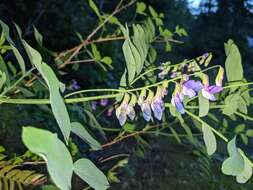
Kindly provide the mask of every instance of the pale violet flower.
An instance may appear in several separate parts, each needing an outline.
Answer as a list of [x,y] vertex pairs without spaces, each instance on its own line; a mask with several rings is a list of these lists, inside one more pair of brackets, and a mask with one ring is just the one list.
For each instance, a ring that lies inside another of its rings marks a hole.
[[223,89],[223,87],[218,85],[213,85],[209,86],[209,80],[208,76],[204,74],[202,79],[203,81],[203,85],[204,85],[201,91],[203,96],[204,97],[209,100],[211,101],[215,101],[216,99],[214,95],[215,94],[222,91]]
[[119,121],[119,122],[122,127],[125,123],[127,119],[128,107],[128,103],[130,98],[128,94],[127,93],[124,97],[124,98],[122,102],[118,108],[116,108],[116,116]]
[[171,103],[176,109],[179,113],[184,114],[185,112],[183,104],[183,100],[184,96],[181,92],[181,86],[177,83],[176,82],[176,86],[171,99]]
[[171,103],[175,108],[176,106],[176,109],[179,113],[184,114],[185,112],[183,104],[183,95],[181,93],[177,92],[176,94],[172,96]]
[[196,96],[196,92],[197,92],[203,88],[203,86],[201,82],[199,81],[191,80],[187,80],[187,81],[183,83],[182,88],[182,94],[189,97],[190,98],[192,98]]
[[101,99],[100,102],[101,107],[102,106],[106,106],[108,103],[108,99]]
[[144,119],[147,121],[153,120],[152,115],[151,107],[150,105],[152,100],[154,96],[153,92],[150,90],[149,89],[148,97],[141,103],[140,104]]
[[137,99],[136,95],[132,94],[131,99],[128,106],[127,113],[128,117],[132,120],[134,120],[134,119],[136,115],[134,108],[135,105],[137,101]]
[[152,114],[150,106],[150,103],[147,101],[145,101],[145,102],[141,104],[141,108],[143,115],[144,119],[147,121],[153,120],[152,119]]
[[211,86],[204,86],[203,90],[202,88],[202,93],[203,97],[204,97],[209,100],[211,101],[215,101],[216,99],[214,95],[215,94],[220,92],[224,89],[220,86],[213,85]]
[[159,86],[158,85],[156,94],[152,100],[151,104],[151,108],[154,114],[155,118],[158,118],[156,119],[161,120],[162,118],[163,113],[165,109],[164,103],[162,99],[164,91],[163,93],[162,89],[163,91],[163,88]]

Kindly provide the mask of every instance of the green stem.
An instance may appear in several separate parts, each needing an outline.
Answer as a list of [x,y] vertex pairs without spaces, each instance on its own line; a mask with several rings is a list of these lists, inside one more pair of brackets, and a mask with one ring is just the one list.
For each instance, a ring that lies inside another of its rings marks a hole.
[[141,78],[149,73],[159,69],[159,67],[154,67],[156,68],[152,68],[143,73],[133,80],[130,84],[131,85],[132,85]]
[[[50,99],[0,99],[0,103],[17,104],[50,104]],[[115,98],[120,94],[114,94],[110,95],[104,95],[88,97],[76,98],[63,99],[65,100],[65,103],[76,103],[89,101],[103,99],[108,99]]]
[[253,85],[253,82],[247,82],[249,83],[245,83],[235,84],[222,87],[225,89],[227,88],[238,87],[244,86]]
[[253,118],[249,116],[239,112],[235,112],[235,114],[242,117],[247,120],[253,121]]
[[[212,109],[218,109],[223,108],[227,105],[210,105],[209,108]],[[190,109],[199,109],[199,106],[192,106],[190,105],[188,106],[189,105],[185,106],[185,108]]]
[[187,110],[185,110],[185,114],[186,112],[187,114],[201,123],[206,125],[208,127],[218,136],[226,142],[228,142],[228,139],[222,134],[208,124],[199,117]]
[[0,95],[0,97],[3,96],[18,85],[23,79],[31,74],[31,72],[36,68],[32,68],[23,75],[12,85],[4,90]]

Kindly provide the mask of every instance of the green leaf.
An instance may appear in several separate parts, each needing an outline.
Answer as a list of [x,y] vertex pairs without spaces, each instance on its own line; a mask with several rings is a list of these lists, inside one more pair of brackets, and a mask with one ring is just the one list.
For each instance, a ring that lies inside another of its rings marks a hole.
[[133,132],[135,129],[135,125],[134,124],[126,123],[123,127],[124,130],[128,132]]
[[55,74],[51,68],[45,63],[42,63],[41,67],[42,71],[43,78],[45,79],[49,88],[50,94],[50,102],[52,109],[53,113],[60,128],[66,142],[67,143],[68,143],[69,135],[70,135],[71,127],[69,115],[67,111],[67,109],[63,99],[60,93],[60,84]]
[[93,0],[89,0],[89,5],[95,13],[100,19],[101,15],[98,8],[94,2]]
[[225,159],[222,165],[222,172],[227,175],[237,176],[238,175],[242,173],[244,169],[244,159],[240,153],[239,154],[239,150],[236,146],[236,137],[235,137],[228,143],[227,147],[229,155],[229,158]]
[[215,136],[210,128],[203,123],[202,125],[202,129],[203,135],[204,140],[208,155],[213,155],[211,154],[215,153],[216,149],[217,149],[217,145]]
[[73,163],[72,158],[67,148],[62,141],[58,139],[56,134],[54,134],[49,131],[32,127],[23,127],[22,134],[22,138],[23,142],[28,149],[32,152],[42,157],[46,162],[48,171],[50,175],[56,186],[63,190],[71,190],[71,181],[73,170]]
[[[128,82],[130,83],[134,80],[137,68],[136,67],[136,61],[131,48],[131,43],[130,39],[126,39],[123,44],[123,51],[126,62],[128,78]],[[135,51],[137,51],[136,48]]]
[[240,124],[236,126],[235,130],[234,130],[236,134],[243,132],[245,128],[245,124]]
[[103,172],[98,169],[90,160],[84,158],[77,160],[74,164],[74,172],[87,183],[93,188],[96,190],[105,190],[110,187],[106,177],[103,173]]
[[166,42],[165,46],[165,50],[166,52],[170,52],[172,49],[172,47],[170,43],[168,42]]
[[53,185],[43,185],[42,188],[42,190],[60,190],[58,188]]
[[101,134],[101,136],[102,134],[104,138],[105,136],[105,134],[102,128],[102,127],[96,119],[92,112],[88,111],[90,110],[84,109],[84,113],[88,116],[89,121],[88,122],[91,127],[98,129]]
[[152,8],[154,7],[149,6],[148,9],[149,7],[150,14],[151,14],[153,18],[158,18],[159,17],[157,12]]
[[246,131],[246,135],[249,137],[253,137],[253,129],[249,129]]
[[42,47],[43,45],[43,37],[36,28],[37,27],[33,27],[34,29],[34,36],[38,44]]
[[76,122],[72,122],[71,124],[72,128],[71,126],[71,131],[79,137],[90,145],[93,150],[100,150],[101,148],[101,144],[92,137],[85,128],[85,127],[80,124],[81,123]]
[[146,14],[144,12],[146,9],[146,4],[142,2],[137,2],[136,7],[136,12],[140,14]]
[[6,74],[1,71],[0,72],[0,90],[1,90],[6,82]]
[[199,117],[203,117],[207,115],[209,111],[209,100],[203,97],[202,93],[200,91],[198,94],[199,110]]
[[228,54],[225,62],[225,66],[227,79],[229,81],[238,81],[243,79],[243,69],[242,65],[241,56],[238,48],[234,42],[230,40],[228,43],[230,45],[226,46],[226,51]]
[[247,159],[242,150],[240,150],[241,154],[243,155],[244,163],[244,167],[243,172],[236,176],[236,181],[239,183],[245,183],[249,180],[252,175],[252,167],[250,161]]
[[0,24],[3,30],[4,35],[6,39],[9,43],[17,60],[21,69],[22,73],[25,74],[25,64],[23,59],[19,51],[18,50],[15,46],[15,44],[10,37],[9,32],[9,28],[5,23],[0,20]]
[[40,73],[42,74],[43,78],[46,82],[48,87],[49,87],[50,97],[50,102],[54,116],[60,128],[66,142],[67,143],[69,142],[68,141],[71,129],[69,114],[68,114],[66,106],[60,92],[61,85],[52,69],[46,63],[42,63],[42,59],[40,54],[27,43],[23,40],[23,43],[26,51],[30,60],[35,66]]
[[101,55],[97,48],[98,47],[94,44],[91,44],[92,51],[95,61],[100,61],[101,59]]
[[238,100],[238,110],[243,113],[246,114],[248,113],[247,104],[247,103],[243,97],[241,95]]
[[0,72],[1,70],[4,74],[5,72],[6,78],[6,83],[8,87],[10,84],[10,82],[9,73],[5,62],[1,55],[0,56]]
[[248,143],[248,138],[245,134],[241,133],[242,134],[239,134],[242,141],[246,146]]
[[225,106],[222,111],[223,114],[227,115],[231,115],[235,113],[238,108],[238,101],[240,97],[241,96],[237,93],[233,94],[231,94],[225,98]]
[[100,61],[108,65],[111,65],[112,61],[111,57],[105,56],[107,57],[103,57]]
[[127,81],[126,77],[127,71],[125,68],[123,75],[121,76],[120,83],[120,87],[124,87],[128,85],[127,84],[126,79]]

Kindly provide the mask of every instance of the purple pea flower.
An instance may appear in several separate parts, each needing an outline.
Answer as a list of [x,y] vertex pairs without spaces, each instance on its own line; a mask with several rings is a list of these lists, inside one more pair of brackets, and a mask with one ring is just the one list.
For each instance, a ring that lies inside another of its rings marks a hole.
[[163,93],[163,88],[159,86],[158,85],[157,91],[155,96],[152,100],[151,104],[151,108],[154,114],[155,118],[158,118],[156,119],[161,120],[162,118],[163,113],[165,109],[164,103],[162,99],[163,94],[164,92]]
[[102,106],[106,106],[108,103],[108,99],[101,99],[100,102],[101,107]]
[[136,116],[135,111],[133,105],[129,104],[127,110],[127,116],[132,120],[134,120],[135,116]]
[[140,102],[141,110],[142,110],[144,119],[147,121],[153,120],[152,115],[151,107],[150,105],[154,96],[153,92],[150,89],[147,97],[146,100],[145,100],[142,102]]
[[184,96],[181,91],[181,87],[182,88],[180,84],[178,83],[176,83],[175,89],[172,96],[171,101],[171,103],[176,109],[179,113],[184,114],[185,112],[183,104],[183,100]]
[[171,103],[175,108],[176,106],[176,109],[179,113],[184,114],[185,112],[184,107],[182,101],[183,103],[183,96],[180,92],[176,92],[174,96],[172,96]]
[[216,99],[214,95],[215,94],[223,90],[223,88],[224,87],[220,86],[220,82],[218,85],[213,85],[209,86],[209,77],[206,75],[204,75],[202,79],[203,81],[204,87],[202,89],[202,93],[203,97],[204,97],[209,100],[211,101],[215,101]]
[[121,126],[123,126],[125,124],[127,117],[127,109],[128,105],[125,103],[121,104],[116,110],[116,116],[118,119]]
[[182,94],[189,97],[190,98],[192,98],[196,96],[196,92],[197,92],[203,88],[203,86],[201,82],[199,81],[191,80],[187,80],[187,81],[183,83],[182,88]]
[[155,118],[157,118],[159,120],[163,119],[162,118],[163,113],[165,109],[163,100],[161,98],[157,97],[154,97],[156,98],[152,101],[151,106],[151,108],[154,114]]
[[141,105],[141,111],[142,109],[144,119],[148,122],[148,121],[152,120],[152,115],[150,114],[152,114],[149,101],[144,101]]
[[216,99],[214,95],[215,94],[223,90],[224,89],[220,86],[213,85],[211,86],[206,85],[202,90],[202,93],[203,97],[204,97],[209,100],[211,101],[215,101]]
[[92,101],[91,104],[91,106],[92,110],[96,110],[97,106],[97,102],[96,101]]
[[135,120],[134,119],[136,115],[134,108],[135,105],[137,101],[137,98],[135,94],[132,94],[131,99],[128,106],[127,113],[127,115],[131,120]]
[[107,111],[106,115],[107,117],[111,117],[113,110],[113,108],[109,108]]
[[70,86],[70,89],[73,90],[77,90],[81,88],[76,80],[72,80],[72,82]]
[[122,102],[118,108],[116,110],[116,116],[118,119],[121,126],[123,126],[125,123],[127,119],[128,108],[129,104],[128,106],[129,98],[130,98],[128,94],[126,94]]

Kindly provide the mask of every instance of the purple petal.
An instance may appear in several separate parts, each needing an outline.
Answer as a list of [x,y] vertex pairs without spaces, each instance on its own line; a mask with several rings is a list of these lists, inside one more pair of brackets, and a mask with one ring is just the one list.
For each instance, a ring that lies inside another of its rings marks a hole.
[[172,97],[171,101],[172,105],[176,107],[176,109],[179,113],[184,114],[185,113],[184,108],[184,107],[181,100],[180,99],[178,95],[177,97],[178,93],[175,97]]
[[182,91],[183,95],[190,97],[188,98],[193,98],[196,94],[196,92],[192,89],[188,88],[185,86],[183,86]]
[[214,85],[208,87],[208,91],[212,94],[218,93],[219,92],[223,90],[223,87]]
[[107,111],[106,115],[107,117],[111,117],[113,110],[113,108],[109,108]]
[[204,97],[209,100],[214,101],[216,100],[215,96],[205,89],[202,89],[202,93],[203,97]]
[[146,121],[150,121],[152,117],[151,115],[151,111],[150,107],[148,103],[143,103],[141,107],[143,114],[143,116]]
[[164,102],[160,99],[158,99],[154,101],[153,102],[151,105],[151,107],[153,111],[155,117],[159,120],[163,119],[162,118],[163,112],[165,108],[164,107]]
[[106,106],[108,103],[108,99],[101,99],[100,102],[101,107],[102,106]]
[[96,101],[92,101],[91,104],[92,110],[96,110],[97,104],[97,102]]
[[201,82],[199,81],[191,80],[186,81],[183,85],[187,88],[190,89],[192,89],[197,92],[201,89],[203,88],[203,86]]
[[120,113],[118,119],[121,126],[123,126],[125,124],[127,117],[125,113]]
[[134,106],[129,106],[128,109],[127,113],[128,112],[127,114],[128,116],[131,120],[134,120],[135,116],[136,116],[135,111],[133,107]]

